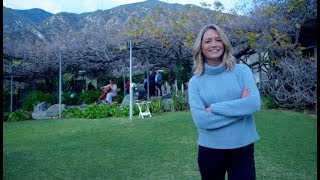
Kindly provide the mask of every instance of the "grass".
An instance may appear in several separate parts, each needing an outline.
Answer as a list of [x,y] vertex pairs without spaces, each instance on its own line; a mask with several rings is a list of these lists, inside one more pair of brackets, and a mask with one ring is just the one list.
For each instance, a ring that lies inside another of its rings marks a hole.
[[261,140],[256,143],[255,148],[255,156],[257,175],[257,179],[302,179],[306,180],[313,179],[317,179],[317,121],[315,117],[288,111],[264,110],[255,115],[257,129],[260,136]]
[[[116,179],[200,179],[197,163],[197,129],[193,123],[189,112],[176,112],[172,113],[153,114],[153,118],[141,119],[134,118],[132,124],[128,118],[86,119],[40,120],[16,122],[3,122],[3,179]],[[316,144],[317,122],[315,117],[286,111],[263,110],[255,115],[255,118],[258,132],[261,138],[255,145],[255,156],[257,175],[257,179],[316,179],[317,175],[316,169],[317,165]]]

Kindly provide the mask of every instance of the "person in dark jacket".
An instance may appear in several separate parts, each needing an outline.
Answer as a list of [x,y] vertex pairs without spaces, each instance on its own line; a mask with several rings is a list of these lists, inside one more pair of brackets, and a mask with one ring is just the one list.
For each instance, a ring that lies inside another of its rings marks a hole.
[[92,83],[91,81],[88,85],[88,90],[92,90],[93,91],[97,89],[95,87]]
[[156,87],[155,80],[155,73],[151,71],[149,77],[148,81],[149,83],[149,91],[150,95],[149,93],[150,96],[155,96],[155,85]]
[[158,70],[157,73],[155,77],[156,88],[157,87],[158,87],[160,91],[159,97],[160,96],[162,96],[162,76],[160,72]]

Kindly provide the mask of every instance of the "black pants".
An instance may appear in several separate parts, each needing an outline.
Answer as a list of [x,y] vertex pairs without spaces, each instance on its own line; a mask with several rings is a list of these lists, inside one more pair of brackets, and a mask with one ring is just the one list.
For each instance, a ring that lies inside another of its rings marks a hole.
[[228,174],[228,180],[256,180],[254,157],[254,143],[240,148],[232,149],[217,149],[207,148],[199,145],[198,158],[198,163],[201,176],[203,180],[224,180],[226,171]]

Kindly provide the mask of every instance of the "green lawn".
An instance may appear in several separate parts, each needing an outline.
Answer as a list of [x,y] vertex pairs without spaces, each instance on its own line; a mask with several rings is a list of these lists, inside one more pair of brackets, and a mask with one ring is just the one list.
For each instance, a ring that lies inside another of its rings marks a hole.
[[[18,122],[3,122],[3,179],[33,179],[160,179],[200,179],[197,163],[197,129],[193,123],[189,112],[177,112],[173,113],[153,114],[153,118],[140,119],[134,118],[132,124],[128,118],[88,119],[38,120]],[[317,179],[316,167],[317,151],[316,145],[317,122],[315,117],[286,111],[263,110],[255,115],[258,132],[261,138],[255,145],[255,155],[257,175],[257,179]]]

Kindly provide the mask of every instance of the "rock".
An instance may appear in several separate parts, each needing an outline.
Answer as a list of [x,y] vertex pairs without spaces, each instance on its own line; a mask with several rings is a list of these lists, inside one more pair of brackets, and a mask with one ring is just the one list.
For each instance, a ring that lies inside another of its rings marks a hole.
[[40,103],[35,106],[34,105],[34,109],[33,112],[44,111],[48,110],[47,109],[47,105],[46,102],[42,102]]
[[[55,104],[51,106],[50,106],[45,113],[45,116],[48,117],[55,117],[59,116],[59,104]],[[61,111],[65,110],[66,109],[66,105],[65,104],[61,104],[62,108],[61,106]]]
[[46,118],[46,111],[36,111],[38,112],[33,112],[31,115],[32,119],[37,119],[35,120],[44,119]]
[[[124,98],[120,106],[120,108],[121,110],[123,106],[131,104],[130,103],[130,94],[127,94]],[[133,105],[135,105],[135,103],[138,98],[137,96],[133,96]]]
[[45,114],[47,109],[47,105],[46,102],[42,102],[40,103],[35,106],[34,107],[33,113],[31,115],[32,119],[36,119],[37,120],[41,119],[45,119],[46,115]]

